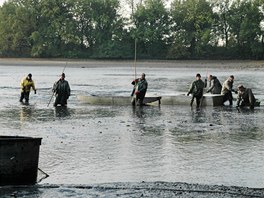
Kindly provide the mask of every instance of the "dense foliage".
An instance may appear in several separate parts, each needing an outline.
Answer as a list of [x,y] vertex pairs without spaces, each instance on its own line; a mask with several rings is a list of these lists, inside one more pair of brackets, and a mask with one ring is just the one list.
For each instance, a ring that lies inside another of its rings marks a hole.
[[173,0],[168,9],[164,0],[141,0],[136,6],[133,0],[126,0],[127,5],[130,5],[131,11],[129,15],[121,14],[120,0],[9,0],[0,7],[0,57],[50,57],[83,58],[128,59],[134,58],[135,45],[137,50],[137,58],[158,59],[264,59],[264,0]]

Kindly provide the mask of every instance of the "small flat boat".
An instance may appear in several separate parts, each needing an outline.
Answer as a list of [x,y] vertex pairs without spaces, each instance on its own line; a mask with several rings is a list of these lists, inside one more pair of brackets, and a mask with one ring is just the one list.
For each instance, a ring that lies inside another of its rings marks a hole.
[[[132,104],[132,100],[133,98],[129,96],[103,96],[85,95],[80,95],[76,97],[83,103],[94,105],[117,105],[121,106],[130,105]],[[160,104],[161,97],[159,96],[146,96],[144,99],[143,104],[147,105],[152,104]]]

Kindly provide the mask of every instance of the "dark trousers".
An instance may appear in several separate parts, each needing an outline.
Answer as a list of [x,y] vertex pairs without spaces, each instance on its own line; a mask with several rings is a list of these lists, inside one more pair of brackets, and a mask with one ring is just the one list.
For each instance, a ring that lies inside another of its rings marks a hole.
[[202,100],[203,94],[199,94],[197,95],[193,95],[191,101],[191,105],[190,103],[191,107],[195,98],[196,100],[196,106],[199,107],[201,106],[201,102]]
[[135,105],[139,105],[140,106],[144,105],[143,100],[144,102],[145,94],[147,93],[140,93],[136,95]]
[[66,106],[67,104],[67,102],[68,96],[64,95],[57,95],[55,101],[54,106],[57,106],[59,104],[62,106]]
[[28,103],[29,102],[29,98],[30,92],[24,92],[26,91],[22,92],[21,91],[20,102],[23,102],[23,99],[25,99],[25,102]]
[[223,104],[228,100],[230,105],[233,105],[233,98],[232,93],[233,92],[229,91],[223,96]]

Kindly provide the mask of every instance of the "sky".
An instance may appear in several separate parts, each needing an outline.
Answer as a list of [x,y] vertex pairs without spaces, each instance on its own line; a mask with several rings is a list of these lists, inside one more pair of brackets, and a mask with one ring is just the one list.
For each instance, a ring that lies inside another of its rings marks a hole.
[[5,1],[6,0],[0,0],[0,5],[2,5]]

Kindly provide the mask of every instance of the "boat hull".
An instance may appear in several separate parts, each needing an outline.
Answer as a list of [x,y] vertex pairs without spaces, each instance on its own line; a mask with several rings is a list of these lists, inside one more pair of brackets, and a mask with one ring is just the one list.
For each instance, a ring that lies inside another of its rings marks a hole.
[[36,183],[37,177],[38,167],[39,151],[39,147],[41,143],[41,138],[22,137],[14,136],[0,136],[0,186],[7,185],[32,185]]
[[[87,96],[81,95],[76,97],[83,103],[94,105],[125,105],[131,105],[132,103],[132,99],[134,98],[127,96]],[[148,104],[155,103],[160,104],[161,97],[152,97],[146,96],[148,97],[145,97],[143,102],[144,104]]]

